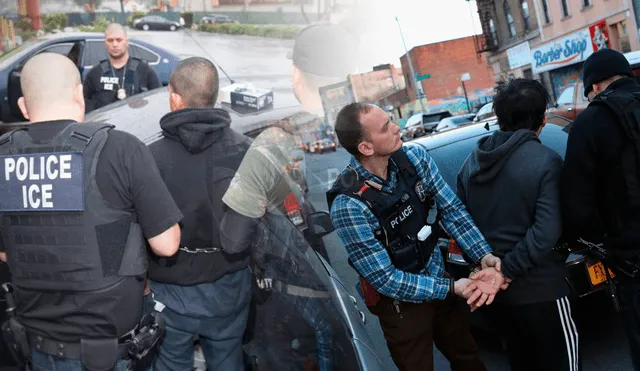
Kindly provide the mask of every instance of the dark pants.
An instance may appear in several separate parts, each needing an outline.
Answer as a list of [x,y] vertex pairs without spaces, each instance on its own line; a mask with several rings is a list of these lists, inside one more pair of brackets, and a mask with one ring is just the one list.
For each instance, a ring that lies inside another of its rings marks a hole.
[[579,338],[576,326],[572,318],[571,309],[568,298],[564,297],[554,301],[522,305],[509,305],[496,303],[483,309],[491,317],[498,328],[506,335],[508,360],[512,371],[578,371],[582,369],[579,354]]
[[622,315],[625,325],[629,342],[631,359],[635,371],[640,371],[640,282],[619,282],[617,285],[617,289],[620,302],[623,308]]
[[400,303],[400,314],[397,313],[393,305],[393,299],[381,295],[381,299],[375,307],[369,307],[370,312],[378,317],[393,360],[400,371],[433,371],[433,343],[450,362],[452,371],[487,371],[479,356],[478,348],[470,332],[469,324],[464,305],[461,300],[456,297],[447,297],[446,299],[418,304],[408,303]]
[[153,366],[154,371],[192,370],[194,362],[194,334],[199,335],[200,343],[207,364],[207,368],[211,370],[240,371],[244,370],[242,342],[248,316],[249,308],[247,304],[244,310],[229,317],[207,318],[195,318],[182,315],[166,308],[160,313],[166,324],[164,338],[160,346],[159,354]]
[[[32,365],[34,371],[83,371],[83,367],[81,361],[77,360],[71,360],[58,358],[35,350],[32,350]],[[129,364],[129,360],[122,360],[117,362],[114,371],[126,371]]]

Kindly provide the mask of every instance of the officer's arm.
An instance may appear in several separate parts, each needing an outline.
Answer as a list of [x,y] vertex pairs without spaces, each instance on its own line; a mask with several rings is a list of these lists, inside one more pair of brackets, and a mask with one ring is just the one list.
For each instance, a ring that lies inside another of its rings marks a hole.
[[155,71],[151,66],[147,65],[147,78],[146,76],[148,90],[152,90],[160,87],[162,85],[161,84],[157,75]]
[[396,269],[383,245],[374,237],[373,228],[378,227],[378,222],[369,209],[361,202],[340,194],[335,200],[331,210],[331,216],[333,224],[348,253],[349,257],[356,269],[379,293],[398,300],[421,301],[439,299],[444,299],[449,292],[450,280],[445,278],[426,275],[409,273]]
[[533,268],[543,264],[548,261],[550,253],[554,248],[562,232],[559,182],[563,165],[559,156],[552,159],[540,184],[540,190],[535,209],[533,225],[528,229],[524,238],[516,244],[515,248],[504,256],[502,263],[502,271],[507,278],[516,279],[524,275]]
[[588,125],[592,122],[585,122],[585,115],[579,115],[573,124],[569,135],[561,180],[561,201],[565,231],[569,239],[583,237],[593,241],[601,241],[604,235],[604,231],[596,203],[597,198],[595,186],[597,180],[596,167],[599,160],[596,142],[596,138],[589,131]]
[[427,186],[427,190],[434,195],[442,223],[447,231],[456,241],[462,250],[476,263],[480,263],[481,259],[492,252],[490,247],[470,216],[466,208],[442,177],[434,161],[425,150],[419,149],[417,153],[421,166],[415,167]]
[[240,253],[249,249],[255,238],[255,234],[257,230],[259,219],[245,216],[228,207],[225,207],[226,211],[220,224],[220,238],[223,250],[230,254]]
[[178,250],[180,245],[181,233],[178,223],[174,225],[165,231],[158,235],[154,237],[148,239],[149,244],[154,254],[161,257],[166,257],[173,256]]
[[87,75],[83,84],[83,91],[85,103],[85,112],[89,112],[95,109],[95,103],[92,96],[96,93],[95,81],[96,79],[95,75],[96,75],[95,69],[96,67],[100,68],[99,64],[98,66],[94,66]]

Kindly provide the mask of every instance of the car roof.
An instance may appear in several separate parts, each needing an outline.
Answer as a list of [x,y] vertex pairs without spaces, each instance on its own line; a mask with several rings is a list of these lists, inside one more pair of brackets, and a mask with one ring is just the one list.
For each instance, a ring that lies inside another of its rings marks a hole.
[[[166,86],[136,95],[128,99],[110,104],[88,114],[85,121],[98,122],[108,122],[119,128],[124,128],[130,133],[147,143],[160,137],[161,130],[159,124],[160,118],[169,112],[169,95]],[[255,113],[240,114],[226,106],[217,104],[216,108],[222,108],[229,112],[232,120],[231,127],[234,131],[250,136],[254,133],[259,132],[273,125],[274,122],[302,111],[300,105],[274,105],[274,109]]]

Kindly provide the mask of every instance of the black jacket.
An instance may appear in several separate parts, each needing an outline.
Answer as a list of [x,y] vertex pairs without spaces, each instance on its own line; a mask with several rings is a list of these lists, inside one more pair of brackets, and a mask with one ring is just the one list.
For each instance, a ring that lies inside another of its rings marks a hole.
[[150,67],[146,61],[131,57],[130,58],[125,72],[123,67],[118,70],[113,69],[108,60],[103,61],[92,68],[85,79],[84,84],[85,112],[90,112],[111,103],[118,101],[117,92],[121,87],[124,73],[124,87],[127,97],[160,87],[161,85],[155,71]]
[[514,279],[509,288],[496,299],[513,305],[551,301],[569,294],[569,288],[564,281],[566,274],[565,257],[553,249],[561,234],[561,218],[559,198],[559,183],[562,166],[562,161],[559,155],[541,143],[536,134],[528,130],[519,130],[515,132],[496,131],[489,137],[482,138],[463,166],[458,176],[458,195],[466,205],[470,214],[494,251],[495,255],[502,258],[502,270],[506,277]]
[[[616,115],[607,106],[590,104],[587,109],[580,113],[572,125],[568,141],[562,180],[562,201],[565,231],[570,240],[580,237],[595,243],[603,242],[616,253],[633,255],[640,251],[640,230],[625,228],[626,221],[623,217],[623,211],[627,205],[627,193],[620,161],[623,152],[630,143],[617,119]],[[630,91],[640,91],[640,85],[632,78],[625,78],[612,83],[608,89],[622,89]]]
[[[250,144],[250,139],[231,130],[230,125],[231,120],[228,112],[221,109],[185,109],[165,115],[161,120],[164,139],[149,145],[162,176],[176,203],[184,215],[181,224],[181,247],[190,250],[208,248],[223,248],[221,239],[220,226],[227,209],[222,202],[222,198],[235,174]],[[248,253],[228,254],[222,250],[214,253],[191,253],[180,250],[172,259],[174,266],[165,266],[163,259],[152,258],[149,267],[149,276],[153,281],[186,286],[215,281],[229,273],[235,272],[248,266]]]

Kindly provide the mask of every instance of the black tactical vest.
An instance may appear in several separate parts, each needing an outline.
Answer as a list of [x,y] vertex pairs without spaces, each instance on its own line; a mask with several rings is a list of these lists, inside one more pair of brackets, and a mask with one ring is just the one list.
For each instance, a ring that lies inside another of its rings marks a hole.
[[20,288],[41,291],[69,292],[73,293],[97,291],[116,285],[128,277],[145,275],[147,266],[145,241],[134,213],[113,208],[103,198],[96,183],[96,171],[98,160],[112,126],[104,124],[81,124],[71,123],[48,142],[35,142],[29,134],[27,128],[7,133],[0,138],[0,213],[1,217],[0,234],[6,251],[13,284]]
[[632,92],[621,89],[614,89],[601,94],[590,104],[595,105],[603,105],[608,107],[615,113],[618,118],[618,122],[630,143],[623,151],[620,161],[624,181],[627,191],[628,202],[627,209],[623,218],[625,225],[619,225],[618,228],[627,228],[633,226],[640,226],[640,92]]
[[[395,267],[403,271],[411,273],[418,273],[424,268],[437,244],[439,232],[438,216],[435,198],[426,192],[425,186],[403,149],[400,149],[391,156],[391,160],[395,162],[399,170],[396,188],[392,194],[377,189],[376,185],[359,178],[355,170],[348,168],[340,175],[332,187],[327,193],[327,199],[330,210],[334,199],[340,194],[355,198],[365,203],[377,218],[381,228],[374,231],[374,235],[386,249]],[[417,235],[424,226],[430,226],[433,230],[425,241],[419,241]]]

